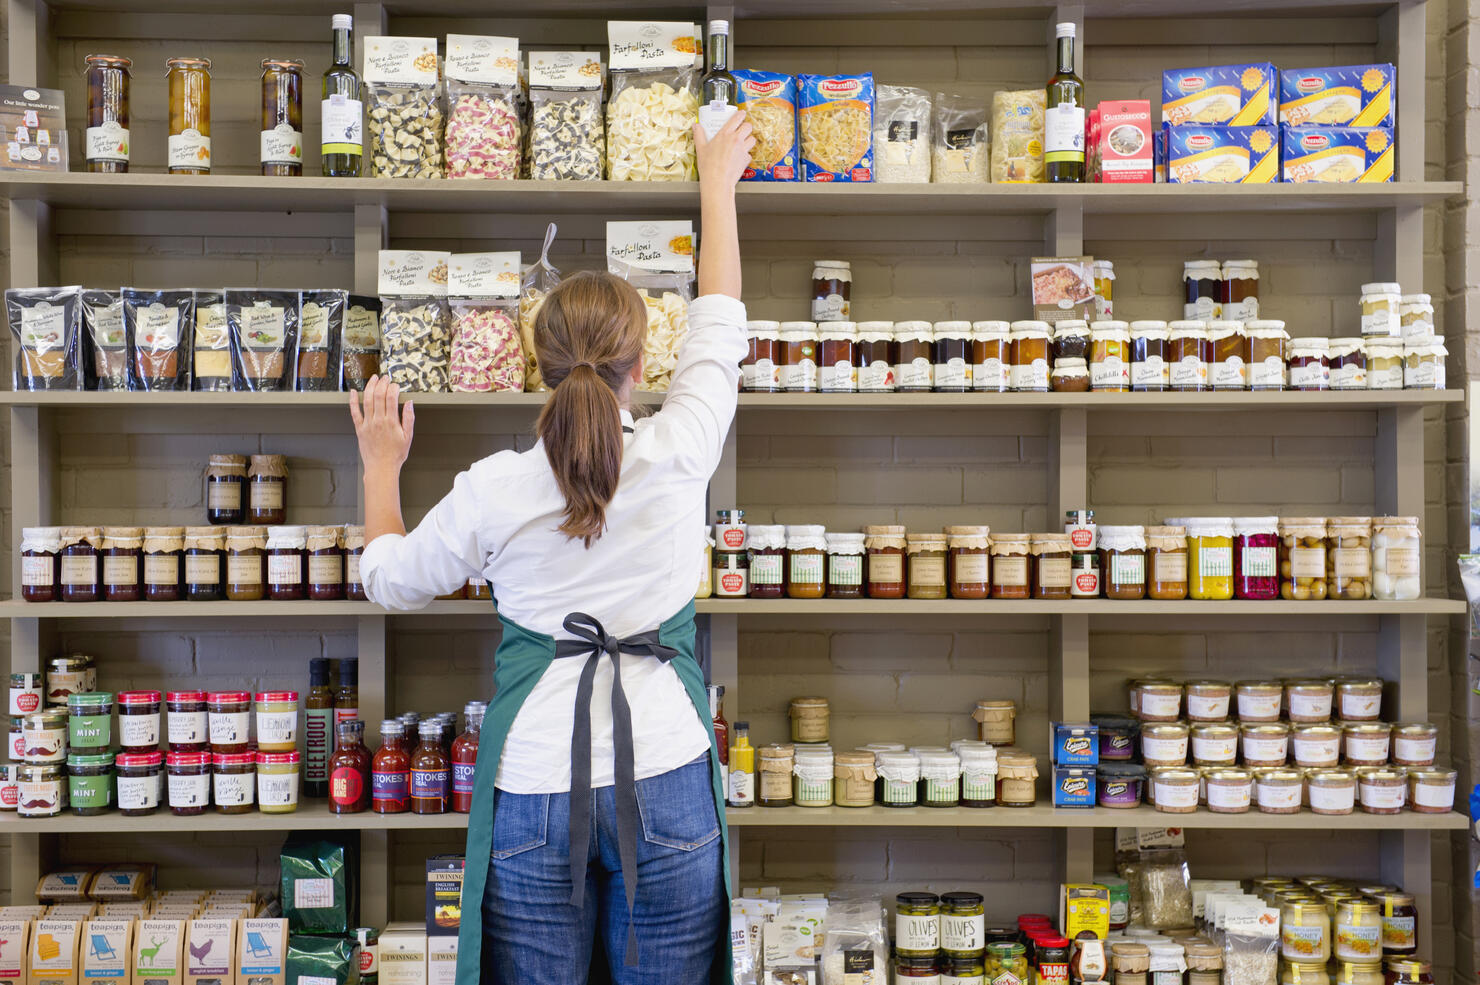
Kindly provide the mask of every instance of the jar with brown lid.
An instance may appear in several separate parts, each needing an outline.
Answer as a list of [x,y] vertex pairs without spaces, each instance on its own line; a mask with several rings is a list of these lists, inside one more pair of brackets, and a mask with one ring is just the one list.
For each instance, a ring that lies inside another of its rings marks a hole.
[[316,601],[338,600],[344,597],[344,561],[341,549],[342,526],[320,525],[306,527],[305,542],[307,554],[307,593],[309,598]]
[[146,601],[175,601],[180,600],[183,568],[184,527],[147,527],[144,532],[143,550],[144,588]]
[[873,805],[875,796],[875,783],[878,777],[873,753],[864,751],[837,752],[834,757],[835,778],[834,787],[834,804],[840,807],[869,807]]
[[998,533],[991,536],[989,549],[990,559],[991,597],[995,599],[1027,600],[1031,595],[1030,561],[1032,535],[1024,533]]
[[101,527],[62,527],[60,537],[59,576],[62,602],[95,602],[101,599],[99,552],[102,536]]
[[1033,599],[1068,600],[1071,596],[1072,568],[1072,551],[1069,534],[1060,533],[1031,534],[1030,547],[1033,558]]
[[227,531],[221,527],[197,526],[184,528],[183,548],[185,595],[189,601],[214,601],[223,598],[223,565]]
[[251,601],[264,599],[266,591],[266,563],[267,528],[260,526],[243,526],[230,528],[227,533],[225,562],[226,574],[226,598],[233,601]]
[[345,525],[343,533],[345,598],[350,601],[366,601],[367,597],[360,572],[360,563],[364,548],[364,525]]
[[306,594],[306,526],[277,526],[268,529],[266,543],[267,597],[275,601],[304,599]]
[[1008,807],[1031,807],[1036,801],[1036,781],[1038,774],[1036,756],[1015,747],[1006,747],[998,750],[997,757],[998,766],[997,781],[997,805]]
[[989,526],[951,526],[946,528],[948,543],[948,571],[949,593],[951,598],[980,600],[990,597],[989,563],[990,533]]
[[797,599],[822,599],[826,593],[826,572],[827,544],[824,525],[791,525],[786,527],[786,561],[785,592],[787,597]]
[[250,459],[248,474],[249,490],[249,503],[246,516],[247,522],[254,525],[280,525],[286,523],[286,483],[288,474],[285,455],[253,455]]
[[101,557],[104,600],[112,602],[137,601],[143,597],[143,590],[140,584],[140,574],[142,563],[144,527],[114,527],[110,526],[101,528],[102,535],[99,550]]
[[757,785],[756,802],[758,806],[768,808],[793,806],[793,789],[792,776],[794,768],[794,746],[787,744],[773,744],[757,749]]
[[905,557],[906,543],[906,530],[905,526],[884,525],[865,527],[867,594],[870,599],[900,599],[906,596]]
[[1098,527],[1098,550],[1105,597],[1116,600],[1139,600],[1145,597],[1147,585],[1147,545],[1143,526],[1111,526],[1107,525]]
[[243,524],[246,515],[244,490],[247,484],[248,456],[233,454],[212,454],[206,473],[207,521],[214,525]]
[[906,548],[908,597],[912,599],[943,599],[947,597],[947,535],[940,533],[912,533],[907,536]]
[[1147,526],[1145,530],[1147,554],[1147,597],[1157,600],[1181,600],[1187,598],[1188,576],[1188,550],[1185,526]]
[[54,602],[60,599],[60,573],[61,527],[22,528],[20,550],[22,557],[21,594],[25,602]]

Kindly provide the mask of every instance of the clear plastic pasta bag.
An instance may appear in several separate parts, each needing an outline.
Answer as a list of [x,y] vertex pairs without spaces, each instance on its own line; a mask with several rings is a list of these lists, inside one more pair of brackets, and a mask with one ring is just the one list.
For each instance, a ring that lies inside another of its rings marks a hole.
[[548,255],[557,233],[556,223],[549,223],[539,259],[524,270],[521,280],[519,303],[520,335],[525,364],[524,391],[538,391],[546,389],[539,367],[534,337],[535,320],[546,297],[561,281],[561,273],[549,262]]
[[450,302],[452,325],[449,379],[451,392],[494,392],[523,391],[526,371],[518,321],[519,298],[452,298]]
[[698,117],[698,104],[692,68],[675,68],[658,71],[611,70],[611,94],[606,110],[608,178],[613,181],[688,181],[697,179],[693,127]]
[[934,182],[939,183],[989,183],[990,177],[988,112],[986,106],[966,97],[943,93],[936,95],[933,162]]
[[445,134],[446,175],[451,178],[511,180],[518,178],[520,165],[521,126],[513,89],[501,86],[448,80],[446,84],[448,112]]
[[931,181],[932,107],[930,94],[922,89],[881,84],[878,88],[874,130],[875,157],[877,181],[889,183],[924,183]]
[[403,390],[413,392],[447,392],[449,361],[449,317],[446,297],[408,296],[404,297],[382,297],[382,373]]
[[645,301],[648,317],[648,328],[643,351],[643,379],[635,389],[651,392],[665,392],[669,387],[678,356],[689,330],[688,305],[695,296],[696,279],[692,273],[668,273],[643,270],[609,258],[609,271],[628,281]]

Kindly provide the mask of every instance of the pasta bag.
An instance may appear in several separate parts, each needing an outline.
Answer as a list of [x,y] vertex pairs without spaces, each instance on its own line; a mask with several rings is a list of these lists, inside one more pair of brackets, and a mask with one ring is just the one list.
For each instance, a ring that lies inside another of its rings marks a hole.
[[804,75],[799,77],[799,118],[803,163],[803,180],[819,182],[870,182],[874,181],[873,124],[875,96],[873,75],[866,73],[859,75],[820,76]]
[[606,112],[608,179],[614,181],[688,181],[697,179],[693,128],[699,116],[694,67],[698,47],[696,25],[670,22],[608,22],[611,51],[611,92]]
[[969,98],[939,92],[936,97],[933,163],[934,181],[938,183],[987,183],[989,179],[989,162],[988,158],[989,136],[987,108]]
[[874,130],[876,180],[882,183],[924,183],[931,181],[932,109],[930,94],[922,89],[881,84],[878,88]]
[[557,225],[552,222],[548,226],[540,258],[524,270],[520,285],[519,306],[520,335],[525,362],[524,391],[541,391],[546,389],[539,367],[534,337],[535,321],[546,297],[561,281],[560,272],[549,261],[548,255],[557,233]]
[[796,79],[789,75],[753,70],[735,70],[733,74],[737,82],[740,105],[752,127],[756,142],[751,154],[751,164],[742,174],[742,181],[798,181],[797,95]]
[[679,353],[688,333],[688,304],[695,295],[693,222],[685,221],[607,222],[607,258],[609,271],[622,277],[637,288],[647,308],[648,330],[644,345],[643,379],[636,389],[653,392],[668,390]]
[[1043,89],[1012,91],[997,91],[992,98],[991,181],[998,183],[1040,183],[1046,180],[1043,152],[1046,94]]
[[525,365],[518,321],[520,282],[520,255],[516,252],[454,254],[449,261],[449,305],[452,317],[449,383],[451,392],[491,392],[522,391],[524,387]]

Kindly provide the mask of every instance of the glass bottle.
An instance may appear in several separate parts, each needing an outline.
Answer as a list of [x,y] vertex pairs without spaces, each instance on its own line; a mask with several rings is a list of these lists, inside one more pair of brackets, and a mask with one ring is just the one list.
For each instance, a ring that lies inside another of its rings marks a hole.
[[723,700],[725,689],[724,685],[712,684],[707,686],[710,710],[719,759],[722,766],[727,766],[729,761],[729,725],[723,714]]
[[168,172],[172,174],[209,174],[211,169],[211,142],[210,59],[182,57],[167,59],[169,109]]
[[360,177],[363,148],[362,127],[362,108],[359,79],[353,68],[351,59],[353,19],[351,14],[334,14],[332,18],[333,63],[323,76],[322,87],[321,135],[322,175],[328,177]]
[[1058,69],[1047,85],[1044,152],[1046,168],[1046,180],[1050,183],[1083,183],[1085,169],[1085,99],[1082,79],[1075,73],[1074,43],[1076,34],[1075,22],[1056,24]]
[[119,56],[99,54],[85,56],[88,93],[88,112],[85,136],[85,154],[88,171],[92,173],[128,173],[129,167],[131,60]]
[[728,20],[711,20],[708,25],[707,68],[702,80],[698,117],[700,124],[711,139],[737,109],[738,84],[728,68],[730,27]]
[[309,688],[304,698],[305,727],[304,794],[310,797],[324,797],[328,795],[328,764],[334,719],[334,693],[329,684],[329,658],[317,657],[309,660]]
[[749,723],[738,720],[734,725],[734,735],[729,754],[729,764],[727,802],[730,807],[746,808],[755,806],[755,751],[749,740]]
[[475,771],[481,728],[487,705],[480,700],[465,704],[464,715],[466,723],[465,730],[453,743],[451,749],[452,788],[451,795],[451,808],[454,813],[471,813]]
[[354,720],[339,722],[336,726],[336,746],[329,763],[329,808],[331,813],[359,813],[369,809],[371,800],[371,755],[363,743],[364,722]]
[[397,719],[386,719],[381,724],[382,745],[373,758],[372,767],[372,808],[375,813],[405,813],[409,807],[409,787],[410,757],[405,747],[405,726]]
[[410,810],[416,814],[442,814],[447,812],[450,792],[450,763],[442,744],[442,723],[434,719],[421,722],[419,726],[419,743],[410,760]]
[[303,62],[291,59],[285,60],[264,59],[261,63],[262,77],[261,133],[260,138],[261,172],[264,176],[301,176],[303,157],[302,110]]
[[335,722],[359,719],[358,670],[358,658],[344,658],[339,661],[338,672],[338,684],[334,697]]

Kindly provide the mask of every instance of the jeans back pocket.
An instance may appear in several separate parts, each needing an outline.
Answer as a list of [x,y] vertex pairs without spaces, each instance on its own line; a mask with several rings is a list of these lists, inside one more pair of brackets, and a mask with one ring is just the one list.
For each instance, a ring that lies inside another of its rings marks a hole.
[[547,842],[550,794],[513,794],[499,791],[496,798],[491,857],[501,860],[544,846]]
[[720,830],[716,811],[709,757],[705,755],[694,762],[663,774],[638,781],[636,785],[644,839],[651,844],[683,851],[693,851],[711,842],[719,836]]

